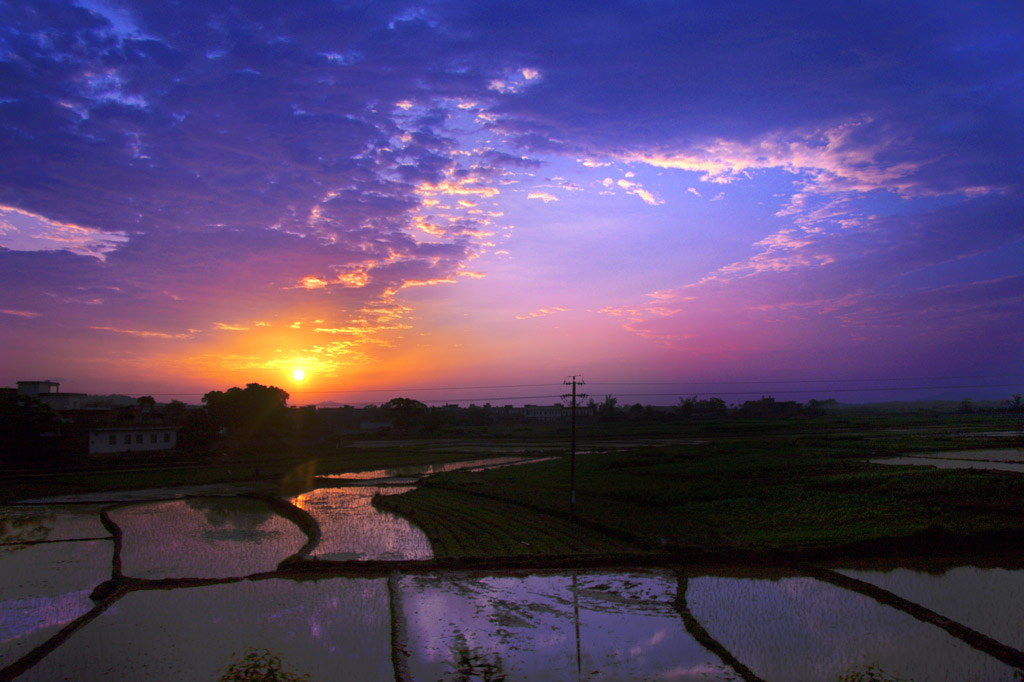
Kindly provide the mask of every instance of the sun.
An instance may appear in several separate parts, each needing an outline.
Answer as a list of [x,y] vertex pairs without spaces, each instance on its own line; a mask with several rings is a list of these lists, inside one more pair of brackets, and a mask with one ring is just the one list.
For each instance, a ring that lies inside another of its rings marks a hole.
[[295,381],[301,381],[305,378],[305,374],[304,369],[298,368],[293,371],[292,376]]

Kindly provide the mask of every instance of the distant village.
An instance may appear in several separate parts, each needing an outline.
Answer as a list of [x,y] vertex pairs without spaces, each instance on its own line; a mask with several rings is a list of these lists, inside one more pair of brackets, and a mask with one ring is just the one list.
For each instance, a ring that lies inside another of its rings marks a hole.
[[[31,448],[37,452],[78,456],[97,456],[170,450],[181,447],[199,447],[213,436],[250,432],[253,436],[302,435],[323,438],[345,436],[421,432],[456,426],[476,427],[496,424],[557,422],[571,418],[571,408],[562,404],[493,407],[489,405],[464,407],[454,404],[432,407],[411,399],[399,398],[378,406],[287,407],[287,392],[252,384],[245,389],[230,389],[226,394],[215,390],[206,395],[202,406],[176,401],[158,403],[151,396],[99,395],[61,391],[59,382],[45,381],[17,381],[17,388],[0,388],[0,424],[4,449]],[[255,387],[280,393],[270,397],[270,405],[251,405],[234,416],[220,404],[236,390],[241,396]],[[577,418],[596,419],[598,405],[578,405]],[[247,417],[257,417],[258,424],[245,424]]]
[[[58,381],[17,381],[17,388],[0,388],[0,461],[48,458],[116,457],[131,454],[156,455],[163,451],[202,451],[222,437],[241,442],[266,442],[289,437],[326,444],[361,438],[444,435],[451,436],[480,433],[492,426],[545,425],[557,427],[570,422],[573,410],[565,404],[505,406],[447,404],[433,407],[409,398],[395,398],[378,406],[287,406],[288,393],[279,388],[253,384],[204,394],[201,405],[192,405],[176,400],[160,404],[152,396],[98,395],[61,391]],[[614,396],[605,396],[599,403],[590,398],[576,407],[576,420],[585,424],[617,421],[656,422],[750,418],[814,417],[836,411],[863,409],[869,406],[841,405],[834,400],[778,401],[768,396],[731,406],[719,398],[682,397],[672,406],[620,405]],[[1021,395],[1015,394],[1012,401],[972,401],[966,398],[958,402],[878,403],[869,407],[874,411],[908,410],[940,412],[1009,412],[1021,415]]]

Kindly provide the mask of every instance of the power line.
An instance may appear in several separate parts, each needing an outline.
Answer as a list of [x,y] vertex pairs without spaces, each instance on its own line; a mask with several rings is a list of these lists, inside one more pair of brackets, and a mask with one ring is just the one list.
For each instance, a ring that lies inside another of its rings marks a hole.
[[311,394],[334,393],[400,393],[430,391],[459,390],[479,390],[548,387],[560,386],[561,384],[544,383],[546,384],[524,384],[502,385],[474,386],[400,388],[374,389],[345,389],[329,390],[307,391],[296,391],[296,393]]
[[986,375],[935,377],[871,378],[850,378],[797,380],[715,381],[688,381],[638,382],[590,382],[590,385],[611,386],[661,386],[674,385],[678,386],[737,385],[760,385],[828,383],[883,382],[912,381],[947,381],[995,378],[1024,377],[1023,374],[1005,374]]
[[[844,388],[821,391],[822,394],[837,393],[910,391],[917,390],[964,389],[991,388],[1006,388],[1019,387],[1019,384],[985,384],[981,385],[932,386],[851,388]],[[435,399],[424,399],[419,402],[431,404],[446,403],[485,402],[493,402],[527,400],[560,399],[565,396],[559,394],[546,395],[479,397],[470,397]],[[697,395],[720,396],[740,396],[769,393],[776,395],[801,394],[808,390],[790,390],[762,392],[758,390],[740,391],[730,391],[698,392]],[[616,393],[612,397],[665,397],[669,396],[684,397],[693,393],[678,392],[669,392]]]
[[[884,392],[922,390],[967,389],[992,388],[1006,388],[1021,387],[1017,382],[1012,384],[947,385],[937,386],[880,387],[854,388],[845,388],[829,389],[821,392],[828,393],[870,392],[875,391]],[[651,393],[653,392],[616,394],[616,397],[661,396],[680,395],[680,391],[668,392]],[[751,390],[747,391],[713,391],[714,395],[746,395],[763,392],[758,390]],[[807,392],[811,389],[791,389],[780,391],[768,391],[764,393],[781,394],[798,394]],[[697,394],[712,395],[711,391],[704,391]]]
[[[591,387],[605,387],[678,386],[679,390],[668,392],[644,392],[614,393],[619,397],[705,395],[734,396],[760,393],[781,395],[806,393],[812,390],[817,393],[844,393],[891,392],[925,390],[957,390],[1003,388],[1021,388],[1021,383],[938,384],[902,386],[880,385],[863,387],[793,388],[778,390],[758,387],[876,382],[919,381],[940,382],[946,380],[1020,377],[1021,375],[977,375],[973,377],[926,377],[894,379],[837,379],[815,380],[741,381],[676,382],[588,382]],[[495,390],[518,388],[560,388],[563,384],[549,383],[532,384],[511,384],[468,386],[415,387],[372,389],[326,389],[306,391],[288,391],[291,396],[304,396],[350,394],[359,395],[387,393],[404,394],[419,392]],[[421,400],[426,403],[452,403],[478,401],[492,402],[518,400],[561,399],[561,394],[521,395],[475,396]],[[152,396],[202,396],[209,392],[167,391],[143,393]],[[735,390],[729,391],[688,389],[684,387],[710,387],[714,386],[750,386],[750,390]]]
[[559,394],[554,394],[550,395],[520,396],[491,397],[489,398],[482,397],[462,398],[428,399],[420,401],[426,403],[448,403],[477,402],[481,401],[490,402],[517,400],[559,399],[563,396]]
[[[483,390],[521,388],[550,387],[560,386],[563,384],[546,383],[542,384],[518,384],[474,386],[421,387],[409,388],[357,389],[333,389],[298,391],[288,391],[292,395],[336,394],[345,393],[363,394],[368,393],[406,393],[428,391],[463,390]],[[210,392],[167,391],[165,392],[146,392],[145,395],[157,396],[176,395],[201,396]]]

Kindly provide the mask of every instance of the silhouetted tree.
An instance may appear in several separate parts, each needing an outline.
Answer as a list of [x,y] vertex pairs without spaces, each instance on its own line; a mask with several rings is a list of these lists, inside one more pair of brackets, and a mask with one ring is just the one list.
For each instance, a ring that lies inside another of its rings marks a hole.
[[58,443],[56,436],[60,429],[60,420],[50,407],[31,397],[20,396],[12,389],[0,395],[0,464],[46,463],[55,453]]
[[617,398],[611,395],[606,395],[603,401],[597,406],[597,416],[599,421],[606,422],[615,420],[618,417]]
[[768,396],[756,401],[750,400],[743,403],[739,410],[739,414],[744,417],[769,417],[774,418],[789,417],[801,414],[803,409],[800,405],[794,401],[786,401],[778,402],[772,396]]
[[713,397],[701,403],[707,405],[706,409],[709,414],[715,416],[727,416],[729,408],[723,399],[717,397]]
[[823,414],[829,410],[833,409],[839,404],[836,400],[831,398],[823,401],[821,400],[811,399],[807,402],[806,411],[808,415],[817,416]]
[[163,411],[166,419],[171,423],[176,424],[180,424],[184,422],[188,410],[187,406],[184,402],[177,400],[173,400],[165,406]]
[[684,398],[680,397],[676,409],[676,413],[683,418],[688,418],[692,417],[697,401],[697,396],[692,396],[694,397]]
[[388,417],[392,419],[395,426],[399,431],[407,432],[422,425],[428,412],[427,406],[422,402],[412,399],[400,397],[391,400],[380,407]]
[[323,431],[323,424],[316,406],[312,405],[289,408],[289,416],[292,430],[306,437],[321,435]]
[[232,435],[247,438],[259,435],[281,434],[287,430],[287,401],[289,394],[282,389],[272,386],[268,387],[255,383],[249,383],[245,389],[234,387],[225,392],[211,391],[204,395],[202,400],[213,423],[218,427],[226,427]]
[[137,402],[142,411],[151,411],[156,403],[155,399],[151,396],[141,396],[137,398]]

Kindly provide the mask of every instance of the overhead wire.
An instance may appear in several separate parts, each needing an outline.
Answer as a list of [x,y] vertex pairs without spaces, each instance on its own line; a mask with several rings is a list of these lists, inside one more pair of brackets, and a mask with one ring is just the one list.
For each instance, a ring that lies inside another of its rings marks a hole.
[[[1006,379],[1024,376],[1015,374],[937,377],[865,378],[812,379],[798,380],[662,381],[655,382],[593,381],[584,384],[592,393],[595,388],[631,387],[635,389],[626,393],[608,391],[614,397],[638,397],[741,396],[761,394],[782,395],[805,394],[811,391],[823,394],[846,394],[853,393],[991,389],[996,388],[1021,388],[1021,382],[1007,383]],[[290,396],[391,394],[392,396],[441,391],[466,392],[490,390],[499,391],[520,388],[561,388],[566,384],[559,383],[492,384],[469,386],[426,386],[362,389],[345,388],[289,391]],[[560,399],[562,394],[499,395],[485,396],[469,395],[464,397],[426,398],[420,401],[432,404]],[[166,391],[144,393],[151,396],[203,396],[209,392]],[[999,383],[941,383],[947,381],[978,380],[995,378],[1004,379]],[[636,389],[643,386],[658,387],[675,386],[677,391],[641,391]],[[751,388],[742,390],[718,390],[718,387],[747,386]],[[892,382],[928,382],[924,384],[893,386]],[[877,385],[854,387],[840,385],[872,383]],[[774,386],[794,386],[779,390]],[[832,385],[826,389],[821,385]],[[802,385],[807,388],[795,388]]]

